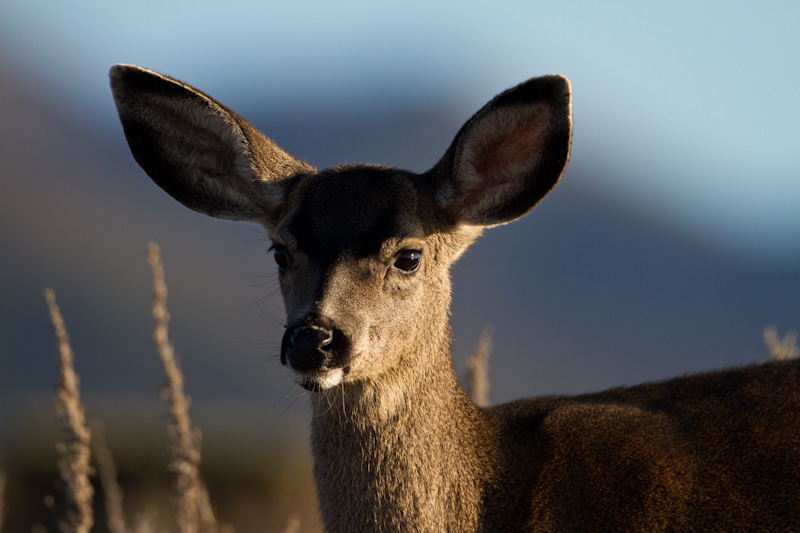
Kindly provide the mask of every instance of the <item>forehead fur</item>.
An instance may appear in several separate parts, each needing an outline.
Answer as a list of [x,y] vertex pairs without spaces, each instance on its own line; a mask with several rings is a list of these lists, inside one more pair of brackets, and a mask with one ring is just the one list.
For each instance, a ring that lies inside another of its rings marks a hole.
[[301,183],[297,184],[289,201],[290,208],[285,219],[279,224],[278,233],[288,232],[298,248],[306,254],[319,260],[329,261],[343,254],[361,257],[377,253],[384,242],[391,237],[424,237],[425,231],[419,220],[419,192],[415,184],[415,175],[401,170],[384,167],[359,165],[338,167],[317,174],[304,176]]

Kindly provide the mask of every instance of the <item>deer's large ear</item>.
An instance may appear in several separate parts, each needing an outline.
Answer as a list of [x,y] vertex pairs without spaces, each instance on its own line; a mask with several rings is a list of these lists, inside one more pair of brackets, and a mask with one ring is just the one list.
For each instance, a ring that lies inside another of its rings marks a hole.
[[572,126],[570,84],[568,78],[558,75],[550,75],[532,79],[500,94],[474,115],[462,128],[441,161],[430,171],[436,181],[436,202],[455,223],[480,226],[489,226],[509,222],[527,213],[552,189],[559,179],[568,161]]
[[111,88],[128,143],[136,161],[157,184],[176,199],[191,209],[216,217],[237,220],[262,220],[272,218],[282,201],[284,194],[284,180],[299,173],[314,172],[313,168],[295,159],[258,132],[240,117],[208,96],[185,84],[152,71],[131,65],[115,65],[110,72]]

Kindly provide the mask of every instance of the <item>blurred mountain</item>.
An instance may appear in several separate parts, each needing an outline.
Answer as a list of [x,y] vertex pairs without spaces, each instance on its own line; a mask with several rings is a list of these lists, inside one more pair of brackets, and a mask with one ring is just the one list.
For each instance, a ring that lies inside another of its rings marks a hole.
[[[67,322],[87,398],[149,396],[162,378],[150,342],[149,273],[144,256],[148,240],[161,244],[170,292],[171,336],[182,359],[190,395],[201,400],[249,400],[265,411],[265,417],[295,416],[300,392],[284,375],[277,358],[283,318],[272,261],[265,255],[269,242],[261,228],[212,220],[184,209],[151,183],[129,155],[120,126],[107,129],[115,114],[111,97],[95,103],[99,116],[75,119],[59,96],[58,84],[32,86],[24,72],[5,64],[0,82],[0,156],[2,167],[0,202],[0,403],[8,413],[22,403],[48,398],[55,378],[55,348],[42,297],[42,288],[53,286]],[[612,168],[578,158],[550,197],[521,222],[490,230],[455,267],[453,321],[458,370],[486,322],[494,325],[494,345],[490,369],[494,402],[525,395],[588,390],[766,359],[760,332],[770,323],[783,330],[800,327],[800,268],[729,258],[685,234],[677,234],[596,186]],[[310,114],[301,110],[229,104],[287,150],[319,167],[343,161],[385,162],[422,171],[433,165],[466,118],[442,102],[406,102],[375,107]],[[6,418],[0,409],[0,438]]]

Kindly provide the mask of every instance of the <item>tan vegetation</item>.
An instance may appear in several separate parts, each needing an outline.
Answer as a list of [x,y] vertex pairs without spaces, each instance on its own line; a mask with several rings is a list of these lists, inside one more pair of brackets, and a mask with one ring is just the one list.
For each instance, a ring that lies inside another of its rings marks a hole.
[[471,399],[480,407],[484,407],[489,405],[489,390],[488,367],[488,361],[491,349],[492,327],[487,324],[483,328],[475,350],[468,358],[466,363],[467,369],[466,390]]
[[769,352],[769,358],[772,360],[785,360],[800,357],[800,348],[797,344],[797,333],[794,331],[787,332],[782,338],[779,336],[777,328],[773,326],[769,326],[764,329],[763,338]]
[[4,472],[0,470],[0,531],[2,531],[4,518],[4,500],[6,480]]
[[89,479],[91,472],[90,461],[91,453],[90,449],[91,433],[86,425],[84,409],[80,401],[79,379],[73,368],[74,354],[71,348],[63,319],[55,300],[55,292],[51,289],[46,289],[45,296],[59,349],[59,358],[58,362],[60,377],[56,387],[56,400],[54,406],[63,426],[65,441],[56,445],[61,456],[59,467],[64,487],[65,508],[58,528],[65,533],[87,533],[92,527],[94,520],[92,507],[93,489]]
[[[168,427],[171,461],[168,469],[175,475],[176,519],[180,533],[216,533],[220,531],[233,531],[230,527],[219,528],[207,492],[199,472],[200,457],[199,430],[193,427],[188,412],[190,403],[184,392],[183,377],[168,337],[169,315],[166,308],[167,291],[158,246],[151,244],[148,250],[148,260],[153,271],[153,295],[154,339],[158,355],[164,367],[166,379],[160,393],[167,405],[170,419]],[[59,463],[63,485],[64,508],[58,526],[63,533],[85,533],[91,530],[94,520],[92,506],[94,492],[89,478],[93,473],[90,465],[92,434],[86,425],[85,412],[80,398],[79,379],[73,367],[75,357],[70,345],[65,325],[52,290],[47,289],[45,296],[58,345],[60,378],[56,387],[55,409],[62,423],[65,441],[57,446],[62,459]],[[151,533],[156,531],[154,508],[148,508],[137,516],[132,530],[128,528],[123,509],[123,494],[116,478],[116,467],[111,453],[106,445],[102,427],[98,423],[95,427],[94,454],[105,499],[108,530],[113,533]],[[2,500],[5,478],[0,474],[0,528],[2,525]],[[38,529],[44,530],[44,526],[36,525]]]
[[117,480],[117,468],[113,457],[105,441],[105,434],[103,426],[99,422],[93,424],[92,433],[94,437],[92,442],[95,461],[104,497],[107,516],[107,526],[110,533],[127,533],[128,529],[123,508],[123,495],[122,490]]
[[192,426],[189,414],[190,399],[184,393],[183,376],[176,360],[173,348],[168,337],[168,325],[170,317],[166,307],[167,290],[159,248],[154,242],[148,245],[148,262],[151,266],[153,277],[153,294],[152,311],[154,322],[153,338],[159,358],[164,368],[166,380],[161,389],[161,396],[167,404],[170,421],[168,432],[171,442],[170,450],[171,460],[169,467],[176,477],[176,493],[178,497],[177,520],[181,533],[212,532],[218,531],[217,522],[209,500],[208,493],[199,473],[200,456],[200,430]]

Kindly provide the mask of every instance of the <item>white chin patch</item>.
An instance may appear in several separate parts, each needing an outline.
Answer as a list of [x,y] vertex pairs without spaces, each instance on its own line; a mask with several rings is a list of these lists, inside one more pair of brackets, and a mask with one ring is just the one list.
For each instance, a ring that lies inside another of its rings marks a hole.
[[344,376],[344,372],[342,368],[338,368],[327,371],[322,371],[312,375],[302,374],[290,369],[293,378],[297,383],[305,388],[311,383],[319,390],[324,390],[332,388],[338,385],[342,382]]

